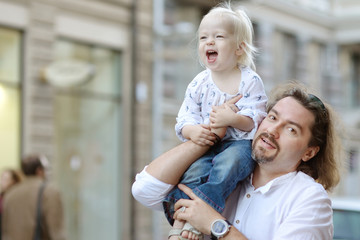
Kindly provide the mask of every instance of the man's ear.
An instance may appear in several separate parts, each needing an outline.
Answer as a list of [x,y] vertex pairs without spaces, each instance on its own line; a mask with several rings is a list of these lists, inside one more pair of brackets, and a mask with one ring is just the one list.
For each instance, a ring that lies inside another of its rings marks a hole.
[[242,41],[236,50],[236,52],[235,52],[237,56],[240,56],[244,53],[245,43],[243,42]]
[[302,158],[303,161],[305,162],[311,159],[319,152],[320,148],[319,146],[311,146],[313,147],[308,147],[308,148]]

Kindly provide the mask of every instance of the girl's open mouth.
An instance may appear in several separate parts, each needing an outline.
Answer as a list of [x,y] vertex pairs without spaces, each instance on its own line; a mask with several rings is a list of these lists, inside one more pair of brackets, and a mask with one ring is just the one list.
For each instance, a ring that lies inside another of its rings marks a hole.
[[217,58],[218,54],[216,51],[212,50],[208,50],[206,53],[206,55],[209,63],[210,62],[215,62],[216,58]]

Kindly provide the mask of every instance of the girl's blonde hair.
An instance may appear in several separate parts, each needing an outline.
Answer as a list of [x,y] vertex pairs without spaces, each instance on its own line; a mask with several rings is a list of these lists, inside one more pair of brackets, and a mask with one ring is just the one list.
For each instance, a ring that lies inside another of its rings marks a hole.
[[234,33],[236,40],[237,46],[241,46],[245,53],[241,55],[238,60],[238,64],[248,66],[255,70],[256,70],[254,61],[254,57],[257,52],[257,50],[253,44],[253,32],[254,34],[252,23],[245,11],[238,6],[233,6],[228,2],[222,2],[215,7],[210,10],[204,17],[212,14],[220,14],[223,16],[228,16],[232,21],[234,29]]

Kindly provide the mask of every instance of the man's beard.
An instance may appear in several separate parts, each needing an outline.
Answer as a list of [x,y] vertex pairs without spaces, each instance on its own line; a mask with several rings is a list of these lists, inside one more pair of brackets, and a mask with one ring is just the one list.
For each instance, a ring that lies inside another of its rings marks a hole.
[[[280,150],[280,148],[278,144],[274,139],[272,136],[267,133],[262,133],[254,140],[252,152],[252,157],[256,163],[257,162],[259,164],[268,163],[273,161],[278,154]],[[261,146],[255,147],[258,141],[262,141],[261,137],[267,138],[267,141],[271,142],[276,147],[276,151],[273,155],[267,156],[266,155],[266,149]]]

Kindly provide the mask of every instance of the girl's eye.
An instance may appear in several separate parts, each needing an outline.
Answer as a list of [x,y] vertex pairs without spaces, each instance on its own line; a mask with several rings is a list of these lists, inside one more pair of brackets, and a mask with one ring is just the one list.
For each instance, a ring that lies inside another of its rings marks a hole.
[[225,36],[221,35],[217,35],[216,38],[223,38]]
[[201,35],[200,40],[205,40],[206,38],[206,36],[202,36]]

